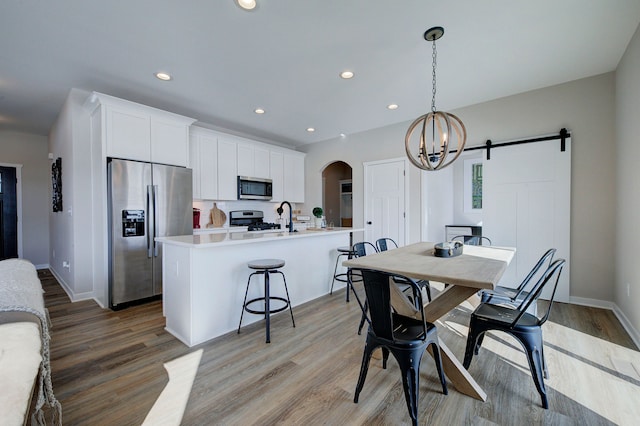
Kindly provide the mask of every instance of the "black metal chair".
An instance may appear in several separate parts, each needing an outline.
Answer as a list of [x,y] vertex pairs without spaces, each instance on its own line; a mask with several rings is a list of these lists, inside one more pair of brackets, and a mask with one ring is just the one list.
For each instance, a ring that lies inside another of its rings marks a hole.
[[[368,307],[366,297],[364,304],[360,300],[353,286],[354,281],[353,276],[361,278],[359,272],[350,269],[348,272],[348,282],[347,286],[351,288],[362,310],[361,322],[359,323],[358,334],[360,334],[365,322],[367,319],[366,312]],[[368,254],[377,253],[378,251],[377,247],[371,243],[366,241],[353,244],[353,258],[363,257]]]
[[[556,251],[554,247],[545,252],[516,289],[506,287],[498,286],[491,290],[483,290],[481,294],[481,302],[486,303],[499,304],[501,303],[517,307],[522,300],[530,293],[526,290],[530,283],[535,284],[537,276],[543,265],[547,264],[545,271],[551,264]],[[534,315],[537,313],[537,303],[533,303],[530,307],[528,312]]]
[[[551,264],[533,287],[527,296],[520,303],[517,308],[489,303],[481,303],[471,315],[470,324],[463,365],[468,369],[474,354],[477,355],[486,332],[490,330],[503,331],[515,337],[525,349],[534,382],[542,400],[542,406],[547,410],[548,402],[544,379],[547,368],[545,360],[541,327],[548,319],[560,276],[565,263],[565,259],[558,259]],[[527,309],[531,304],[536,302],[545,287],[550,284],[554,286],[547,310],[544,315],[540,317],[527,313]]]
[[488,237],[475,235],[457,235],[450,240],[453,241],[461,241],[463,244],[480,246],[479,245],[487,246],[491,246],[492,244],[491,240]]
[[[387,251],[389,249],[398,248],[397,243],[393,239],[389,238],[381,238],[376,241],[376,246],[379,252]],[[427,295],[427,298],[430,303],[432,299],[431,296],[431,291],[430,284],[428,280],[419,280],[415,282],[420,286],[420,287],[424,289]]]
[[393,239],[389,238],[379,238],[376,242],[376,246],[379,252],[386,251],[390,248],[398,248],[397,244]]
[[398,279],[411,285],[416,299],[416,306],[422,306],[422,296],[419,286],[409,278],[374,270],[362,269],[361,273],[369,306],[370,325],[368,330],[359,377],[353,402],[357,403],[365,381],[372,354],[375,349],[381,346],[383,355],[383,368],[386,369],[389,353],[393,354],[400,368],[407,407],[414,425],[418,424],[417,414],[418,410],[420,368],[422,357],[428,346],[432,344],[432,351],[444,395],[448,393],[442,366],[436,326],[425,321],[423,310],[418,308],[420,319],[407,317],[394,313],[391,304],[391,291],[390,286],[395,285],[392,281]]

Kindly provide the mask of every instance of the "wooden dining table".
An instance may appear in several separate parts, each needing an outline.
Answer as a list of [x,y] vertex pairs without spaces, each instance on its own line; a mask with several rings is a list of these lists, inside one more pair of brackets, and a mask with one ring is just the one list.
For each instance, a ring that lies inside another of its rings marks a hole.
[[[345,267],[377,270],[406,276],[414,279],[434,281],[446,283],[445,289],[422,307],[426,321],[434,323],[467,299],[475,306],[479,303],[478,291],[482,289],[493,289],[501,278],[515,254],[515,248],[464,245],[462,255],[446,258],[434,256],[434,242],[422,242],[349,260],[342,262]],[[442,340],[440,338],[440,345],[443,367],[448,378],[457,390],[465,394],[486,402],[486,394]],[[412,304],[405,299],[404,304],[396,298],[395,303],[392,291],[392,304],[395,310],[402,311]],[[396,297],[403,294],[398,291]]]

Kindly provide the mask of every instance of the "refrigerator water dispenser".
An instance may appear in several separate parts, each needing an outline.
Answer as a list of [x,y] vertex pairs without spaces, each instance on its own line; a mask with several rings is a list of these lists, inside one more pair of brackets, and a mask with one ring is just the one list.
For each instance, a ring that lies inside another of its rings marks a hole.
[[123,237],[145,236],[145,210],[122,210],[122,227]]

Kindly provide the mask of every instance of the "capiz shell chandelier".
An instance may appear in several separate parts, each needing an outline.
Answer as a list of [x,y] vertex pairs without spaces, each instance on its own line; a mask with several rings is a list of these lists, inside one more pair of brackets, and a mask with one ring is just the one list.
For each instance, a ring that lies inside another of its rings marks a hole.
[[[417,167],[424,170],[433,171],[442,169],[453,163],[463,151],[466,141],[466,128],[460,119],[453,114],[436,110],[435,104],[436,86],[436,64],[437,54],[435,41],[442,37],[445,30],[441,27],[432,27],[424,33],[425,40],[432,42],[432,96],[431,111],[417,118],[410,126],[406,134],[405,141],[406,154],[411,162]],[[419,128],[419,133],[413,134]],[[452,156],[448,155],[453,152]]]

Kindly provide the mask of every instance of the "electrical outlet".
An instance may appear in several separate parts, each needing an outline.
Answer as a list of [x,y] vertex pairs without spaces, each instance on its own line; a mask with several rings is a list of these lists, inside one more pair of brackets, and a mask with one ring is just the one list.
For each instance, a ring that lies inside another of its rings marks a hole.
[[63,265],[62,263],[63,268],[70,268],[70,263],[67,261],[63,261]]

